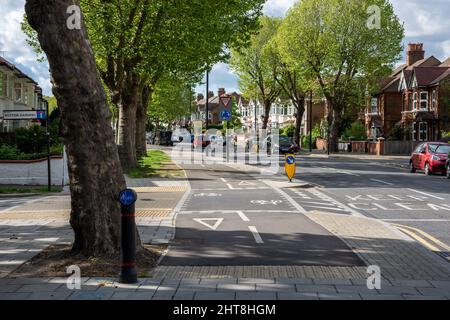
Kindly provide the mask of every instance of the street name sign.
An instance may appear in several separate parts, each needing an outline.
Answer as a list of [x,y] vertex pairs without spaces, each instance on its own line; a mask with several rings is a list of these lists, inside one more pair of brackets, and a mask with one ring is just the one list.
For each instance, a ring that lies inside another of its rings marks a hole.
[[4,110],[3,113],[3,119],[6,120],[28,120],[39,119],[38,116],[38,111],[28,110]]

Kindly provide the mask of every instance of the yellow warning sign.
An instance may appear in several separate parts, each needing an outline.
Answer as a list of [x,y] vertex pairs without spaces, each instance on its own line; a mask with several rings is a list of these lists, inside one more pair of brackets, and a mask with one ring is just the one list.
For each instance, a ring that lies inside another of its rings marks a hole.
[[287,154],[285,158],[285,171],[287,176],[290,182],[295,177],[296,169],[296,164],[295,155],[291,154]]

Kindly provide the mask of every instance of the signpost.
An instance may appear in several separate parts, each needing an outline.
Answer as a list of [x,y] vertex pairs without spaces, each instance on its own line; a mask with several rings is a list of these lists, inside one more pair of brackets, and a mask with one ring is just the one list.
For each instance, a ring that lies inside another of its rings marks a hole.
[[295,177],[296,169],[296,164],[295,155],[291,154],[287,154],[285,160],[285,171],[288,178],[291,183],[293,181],[291,180]]

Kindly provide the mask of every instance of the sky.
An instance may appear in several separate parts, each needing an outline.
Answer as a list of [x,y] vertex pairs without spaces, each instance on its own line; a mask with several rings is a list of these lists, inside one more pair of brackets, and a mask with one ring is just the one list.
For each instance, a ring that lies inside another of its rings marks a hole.
[[[443,60],[450,57],[450,20],[447,15],[450,10],[450,0],[391,0],[396,13],[405,25],[406,33],[404,44],[411,42],[423,42],[426,50],[426,56],[434,55],[438,59]],[[25,36],[20,29],[20,23],[23,17],[25,0],[0,0],[0,54],[38,82],[46,95],[51,95],[51,88],[50,77],[47,63],[36,63],[36,57],[32,49],[27,45]],[[221,63],[215,65],[210,75],[210,90],[217,92],[218,88],[224,87],[228,92],[239,91],[237,77],[232,74],[227,64]],[[264,14],[272,16],[284,16],[288,9],[298,0],[267,0],[264,9]],[[204,85],[199,85],[195,91],[205,93]]]

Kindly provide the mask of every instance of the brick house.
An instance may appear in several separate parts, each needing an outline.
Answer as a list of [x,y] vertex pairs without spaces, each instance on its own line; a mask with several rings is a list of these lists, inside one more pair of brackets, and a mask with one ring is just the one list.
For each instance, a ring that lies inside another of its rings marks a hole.
[[367,105],[365,117],[368,136],[374,139],[380,137],[389,138],[393,128],[397,125],[401,125],[408,134],[408,138],[414,141],[435,141],[441,139],[441,131],[449,131],[450,85],[450,58],[443,63],[433,56],[426,58],[422,43],[410,43],[407,48],[407,59],[406,64],[399,66],[388,78],[381,80],[379,92],[372,97]]
[[[232,113],[233,101],[237,102],[240,96],[235,93],[226,93],[225,88],[219,88],[216,96],[212,90],[208,94],[208,109],[209,125],[218,125],[222,123],[222,113],[225,109]],[[206,100],[203,94],[198,94],[196,102],[197,108],[196,113],[192,115],[191,120],[206,120]]]
[[44,109],[46,101],[43,99],[42,90],[34,80],[25,74],[15,66],[4,58],[0,57],[0,132],[9,132],[19,128],[28,126],[34,123],[30,120],[15,120],[3,121],[3,111],[8,110],[30,111],[35,110]]

